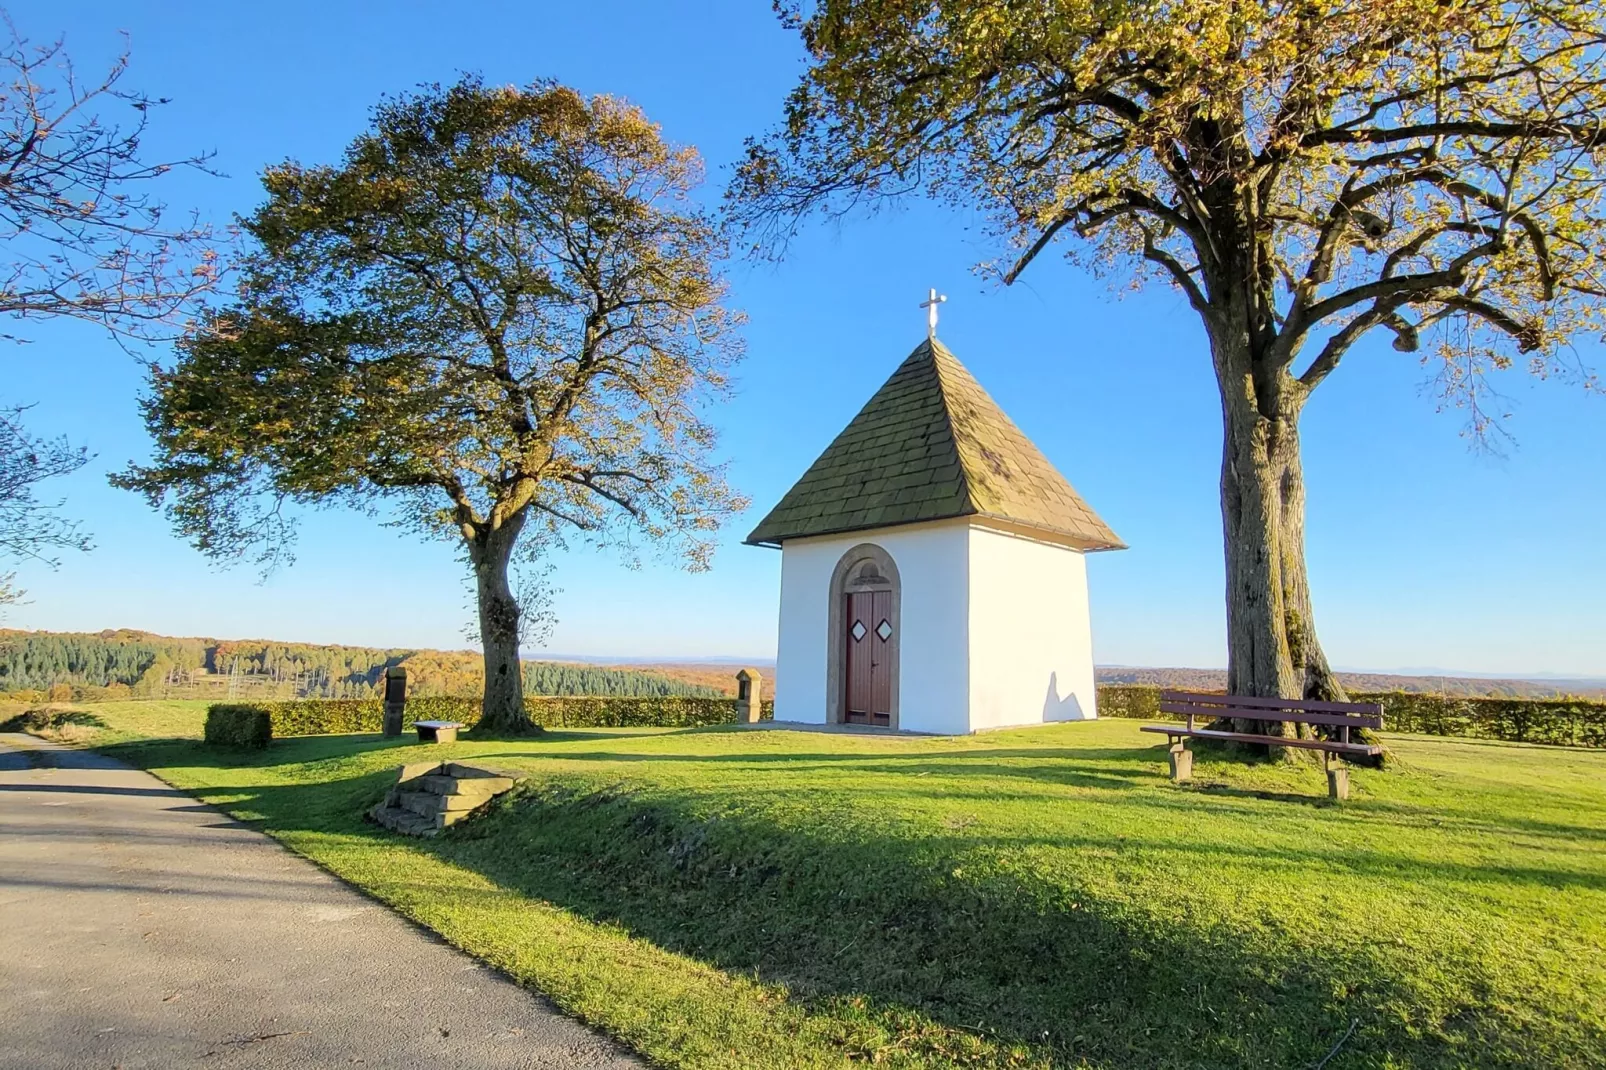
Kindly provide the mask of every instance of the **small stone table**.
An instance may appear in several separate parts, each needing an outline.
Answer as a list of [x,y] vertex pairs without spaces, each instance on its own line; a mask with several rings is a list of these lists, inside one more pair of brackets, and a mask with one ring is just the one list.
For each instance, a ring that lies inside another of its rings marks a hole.
[[458,731],[464,727],[463,723],[431,720],[414,722],[419,742],[451,743],[456,741]]

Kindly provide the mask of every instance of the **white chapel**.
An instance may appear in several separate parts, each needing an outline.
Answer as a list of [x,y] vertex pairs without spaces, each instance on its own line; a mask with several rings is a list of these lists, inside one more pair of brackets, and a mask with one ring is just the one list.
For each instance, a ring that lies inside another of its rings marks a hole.
[[777,722],[865,724],[917,732],[952,734],[1097,716],[1085,554],[1125,547],[942,343],[932,330],[748,537],[748,544],[780,547],[782,568],[775,716]]

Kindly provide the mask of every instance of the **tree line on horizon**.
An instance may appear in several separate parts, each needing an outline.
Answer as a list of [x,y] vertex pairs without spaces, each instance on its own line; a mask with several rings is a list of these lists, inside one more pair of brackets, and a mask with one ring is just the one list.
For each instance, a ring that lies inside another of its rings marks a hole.
[[[92,699],[268,696],[326,698],[365,698],[377,696],[384,671],[395,665],[408,669],[408,694],[420,696],[477,694],[483,685],[482,660],[476,652],[370,648],[254,640],[220,640],[164,637],[140,632],[108,630],[100,633],[0,632],[0,696],[25,701],[64,701]],[[528,694],[630,697],[715,696],[718,690],[651,672],[558,662],[530,661],[523,665],[523,685]]]

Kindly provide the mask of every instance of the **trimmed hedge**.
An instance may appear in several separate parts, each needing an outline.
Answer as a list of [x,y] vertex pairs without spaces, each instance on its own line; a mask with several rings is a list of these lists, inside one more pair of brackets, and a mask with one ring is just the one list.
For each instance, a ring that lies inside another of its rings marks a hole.
[[1356,700],[1383,703],[1385,730],[1581,747],[1606,748],[1606,702],[1581,699],[1544,700],[1448,696],[1402,692],[1356,694]]
[[[1386,731],[1405,732],[1606,749],[1606,702],[1586,700],[1535,700],[1450,696],[1405,692],[1353,693],[1353,700],[1383,704]],[[378,699],[309,699],[214,705],[208,712],[206,741],[263,747],[272,736],[381,732],[383,707]],[[735,699],[679,696],[628,697],[530,696],[524,702],[535,724],[553,728],[612,727],[694,727],[734,722]],[[1101,717],[1153,720],[1176,719],[1158,711],[1159,688],[1140,685],[1106,685],[1098,687],[1098,710]],[[416,720],[453,720],[472,727],[480,718],[480,700],[476,697],[429,696],[408,700],[405,721],[408,728]],[[214,739],[215,712],[253,711],[266,717],[266,727],[218,727],[229,739]],[[762,702],[762,719],[773,719],[773,701]],[[238,734],[251,741],[235,743]]]
[[[547,727],[694,727],[735,722],[735,699],[726,697],[670,696],[633,697],[528,696],[524,706],[536,724]],[[262,702],[210,709],[239,708],[259,711],[270,720],[272,733],[278,736],[382,732],[383,707],[379,699],[307,699]],[[476,697],[426,696],[407,700],[403,724],[409,728],[416,720],[450,720],[473,726],[481,717],[481,700]],[[773,719],[773,702],[761,703],[761,719]]]
[[1160,689],[1152,686],[1136,685],[1101,685],[1096,688],[1096,703],[1097,713],[1100,718],[1161,719],[1180,719],[1160,712],[1158,708]]
[[[1597,748],[1606,748],[1606,702],[1581,699],[1550,700],[1452,696],[1398,691],[1351,693],[1353,701],[1379,703],[1384,707],[1384,731]],[[1132,685],[1106,685],[1098,688],[1098,712],[1102,717],[1179,720],[1158,710],[1160,688]]]
[[[266,712],[272,720],[275,735],[284,736],[379,732],[383,730],[383,707],[379,699],[306,699],[259,702],[254,705]],[[427,714],[418,719],[432,719]]]
[[[526,708],[535,722],[545,727],[691,727],[735,723],[736,702],[735,698],[672,696],[619,699],[609,697],[532,697],[525,700]],[[760,719],[773,719],[773,702],[761,702]]]
[[253,704],[216,704],[209,707],[204,727],[204,741],[210,745],[257,748],[265,748],[270,743],[274,733],[271,716],[265,709]]

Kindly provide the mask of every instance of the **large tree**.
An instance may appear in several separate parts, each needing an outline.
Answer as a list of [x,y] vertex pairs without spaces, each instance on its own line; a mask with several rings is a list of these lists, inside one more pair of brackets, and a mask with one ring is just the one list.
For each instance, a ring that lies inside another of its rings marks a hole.
[[1266,696],[1342,697],[1315,633],[1306,568],[1299,420],[1307,401],[1363,336],[1381,330],[1401,352],[1422,352],[1450,399],[1467,406],[1475,434],[1491,431],[1485,375],[1519,361],[1540,375],[1571,372],[1588,379],[1571,346],[1600,333],[1606,246],[1601,167],[1606,155],[1606,8],[1583,0],[1216,0],[1140,4],[1109,0],[781,0],[782,15],[801,32],[813,62],[787,103],[785,126],[751,147],[730,191],[731,205],[762,247],[779,248],[810,211],[843,212],[918,190],[986,215],[1004,254],[995,271],[1010,284],[1041,254],[1063,247],[1071,257],[1163,280],[1181,291],[1204,323],[1225,426],[1220,495],[1225,531],[1230,690]]
[[[173,367],[155,369],[145,415],[157,445],[154,463],[130,468],[117,482],[168,505],[177,530],[210,555],[229,558],[256,549],[271,560],[286,546],[285,503],[394,504],[396,518],[453,540],[467,556],[474,577],[485,668],[484,728],[528,732],[519,667],[520,608],[508,581],[519,538],[576,531],[629,544],[638,537],[678,552],[693,569],[706,565],[710,533],[740,502],[709,458],[715,435],[698,416],[700,403],[724,390],[724,369],[740,355],[739,316],[723,307],[720,231],[691,197],[702,173],[695,150],[668,145],[640,110],[607,96],[588,99],[555,84],[492,88],[472,78],[383,102],[338,166],[275,165],[264,174],[268,200],[242,226],[259,248],[243,263],[240,300],[212,314],[183,340]],[[379,613],[387,595],[365,574]]]

